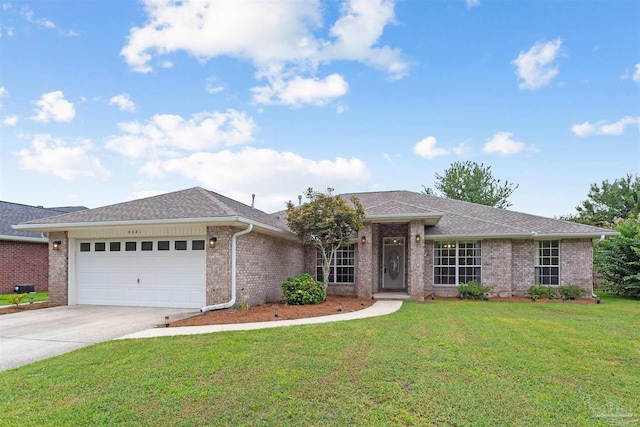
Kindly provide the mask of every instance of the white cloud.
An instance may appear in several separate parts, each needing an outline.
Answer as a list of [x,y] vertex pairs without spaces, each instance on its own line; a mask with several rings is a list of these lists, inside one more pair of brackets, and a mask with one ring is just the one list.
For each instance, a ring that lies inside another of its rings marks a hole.
[[330,30],[330,34],[337,40],[333,43],[326,45],[320,53],[320,57],[325,60],[343,59],[359,61],[379,69],[385,70],[395,78],[402,78],[408,73],[408,65],[402,58],[401,51],[387,46],[377,47],[377,41],[382,36],[385,26],[395,20],[393,0],[352,0],[343,2],[342,15]]
[[338,102],[336,106],[336,112],[339,114],[341,114],[347,111],[349,106],[341,102]]
[[333,74],[324,79],[295,77],[289,81],[277,80],[271,81],[271,86],[258,87],[252,88],[253,96],[253,102],[257,104],[276,105],[286,105],[294,107],[299,107],[305,104],[319,105],[320,106],[325,105],[334,99],[344,96],[347,93],[349,86],[342,76],[337,74]]
[[9,127],[13,127],[17,125],[18,121],[18,116],[14,115],[9,115],[11,116],[6,116],[3,120],[3,125]]
[[66,144],[63,140],[55,138],[48,134],[39,134],[34,137],[30,149],[24,149],[14,154],[18,156],[21,169],[33,170],[43,173],[48,173],[69,180],[79,177],[106,179],[110,177],[110,173],[101,163],[97,157],[92,157],[89,153],[92,148],[91,142],[85,139],[74,144]]
[[66,36],[69,37],[76,37],[80,36],[80,33],[76,32],[72,30],[68,30],[66,33]]
[[159,65],[161,68],[167,68],[165,69],[171,68],[175,65],[174,64],[172,61],[166,60],[164,60],[160,62]]
[[497,153],[504,156],[515,154],[521,152],[525,147],[525,143],[518,141],[514,141],[512,138],[513,134],[509,132],[497,132],[492,138],[488,140],[483,148],[483,151],[489,153]]
[[134,112],[135,110],[135,105],[133,101],[131,101],[129,94],[124,93],[113,97],[109,100],[109,105],[117,105],[121,111],[125,111]]
[[636,64],[635,67],[635,71],[632,78],[633,78],[633,81],[637,83],[640,83],[640,64]]
[[0,86],[0,109],[3,106],[2,99],[7,98],[9,95],[8,91],[6,90],[4,86]]
[[[145,8],[148,19],[144,26],[131,28],[127,43],[120,53],[133,70],[146,73],[152,71],[154,58],[182,50],[203,62],[221,55],[253,62],[257,79],[267,78],[269,86],[254,88],[258,100],[276,104],[299,105],[286,100],[287,90],[304,83],[309,87],[313,83],[326,82],[329,77],[319,81],[316,76],[318,66],[336,60],[357,61],[385,71],[395,78],[400,78],[407,74],[408,66],[399,49],[377,45],[385,26],[394,21],[394,0],[345,0],[342,5],[339,18],[329,30],[328,40],[316,36],[323,27],[322,14],[323,6],[319,0],[276,1],[218,0],[174,2],[145,0]],[[312,97],[312,104],[324,103],[324,96]],[[342,88],[341,94],[346,93],[344,77],[340,76]],[[294,93],[292,97],[303,103]]]
[[440,148],[436,147],[437,142],[435,137],[429,136],[415,144],[414,148],[414,152],[421,157],[428,159],[432,159],[438,156],[446,155],[450,153],[448,149]]
[[225,89],[224,85],[218,83],[218,79],[216,76],[212,76],[206,79],[206,92],[213,95],[223,91]]
[[204,112],[195,114],[189,119],[185,119],[178,115],[162,114],[156,115],[145,123],[135,122],[127,122],[118,124],[124,135],[111,137],[106,146],[128,157],[134,158],[168,156],[178,156],[180,152],[189,151],[213,150],[222,147],[248,143],[254,140],[253,134],[257,129],[253,119],[243,113],[230,109],[223,113],[215,112]]
[[339,192],[354,191],[361,187],[370,177],[371,173],[364,162],[358,159],[312,160],[290,152],[280,152],[270,149],[260,149],[246,147],[237,153],[227,150],[214,153],[204,152],[195,153],[185,157],[160,161],[150,161],[142,168],[142,172],[152,177],[159,177],[169,173],[179,174],[235,199],[250,202],[250,194],[256,194],[256,207],[266,211],[275,211],[283,209],[285,201],[293,199],[308,187],[323,189],[330,185]]
[[42,95],[40,100],[35,103],[39,108],[35,110],[36,116],[31,117],[33,120],[43,122],[55,121],[60,122],[71,122],[75,116],[75,109],[72,103],[64,99],[63,91],[53,91],[55,92],[46,93]]
[[34,19],[34,12],[31,10],[27,8],[23,8],[21,12],[21,13],[29,22],[42,26],[46,28],[52,29],[56,27],[54,23],[46,18]]
[[6,2],[2,4],[2,10],[8,10],[12,8],[12,7],[11,3]]
[[480,5],[480,0],[466,0],[467,7],[470,9],[471,8]]
[[572,126],[571,131],[577,136],[586,137],[584,136],[599,135],[608,135],[617,136],[622,134],[627,126],[631,126],[636,125],[640,130],[640,116],[636,117],[630,116],[626,116],[616,122],[611,124],[607,124],[603,121],[592,124],[588,121]]
[[520,89],[528,89],[533,90],[548,85],[551,80],[558,75],[559,69],[554,63],[559,53],[562,42],[560,38],[545,43],[541,42],[537,43],[526,52],[520,52],[519,56],[512,62],[516,67],[516,73],[518,78],[522,80],[519,84]]

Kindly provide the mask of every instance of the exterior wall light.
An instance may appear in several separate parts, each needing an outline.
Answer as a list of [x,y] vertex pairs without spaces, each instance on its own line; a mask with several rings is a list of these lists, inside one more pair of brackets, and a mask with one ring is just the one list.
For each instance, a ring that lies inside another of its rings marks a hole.
[[59,240],[55,240],[57,241],[53,241],[52,244],[53,250],[59,250],[62,242]]
[[418,244],[420,242],[421,238],[420,234],[416,234],[415,236],[415,240]]
[[366,242],[366,236],[364,235],[362,235],[360,239],[360,242],[363,244],[367,243]]
[[213,237],[209,239],[209,246],[210,248],[214,248],[216,247],[217,237]]

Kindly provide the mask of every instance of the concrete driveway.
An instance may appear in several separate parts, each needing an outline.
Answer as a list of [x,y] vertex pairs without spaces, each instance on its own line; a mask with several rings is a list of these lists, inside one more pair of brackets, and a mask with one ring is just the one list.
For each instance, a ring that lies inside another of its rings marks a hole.
[[164,323],[165,316],[170,316],[170,321],[186,317],[194,313],[194,309],[125,307],[77,305],[34,310],[0,316],[0,372],[54,356],[96,343],[117,338],[150,328],[156,325]]

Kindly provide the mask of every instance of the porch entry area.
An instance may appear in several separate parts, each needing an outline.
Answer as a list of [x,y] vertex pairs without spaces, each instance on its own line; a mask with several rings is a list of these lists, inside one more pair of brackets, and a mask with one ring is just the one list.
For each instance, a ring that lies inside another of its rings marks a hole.
[[382,276],[381,291],[386,292],[397,292],[406,291],[405,272],[406,271],[405,264],[405,238],[401,237],[383,238],[382,259]]

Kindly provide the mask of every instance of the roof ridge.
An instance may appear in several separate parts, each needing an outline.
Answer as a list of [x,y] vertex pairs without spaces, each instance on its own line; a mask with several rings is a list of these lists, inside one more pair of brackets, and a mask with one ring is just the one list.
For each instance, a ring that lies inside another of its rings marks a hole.
[[219,195],[212,191],[203,188],[198,186],[193,188],[198,191],[215,204],[219,207],[226,213],[229,215],[237,215],[238,213],[233,210],[230,206],[220,200],[214,195]]

